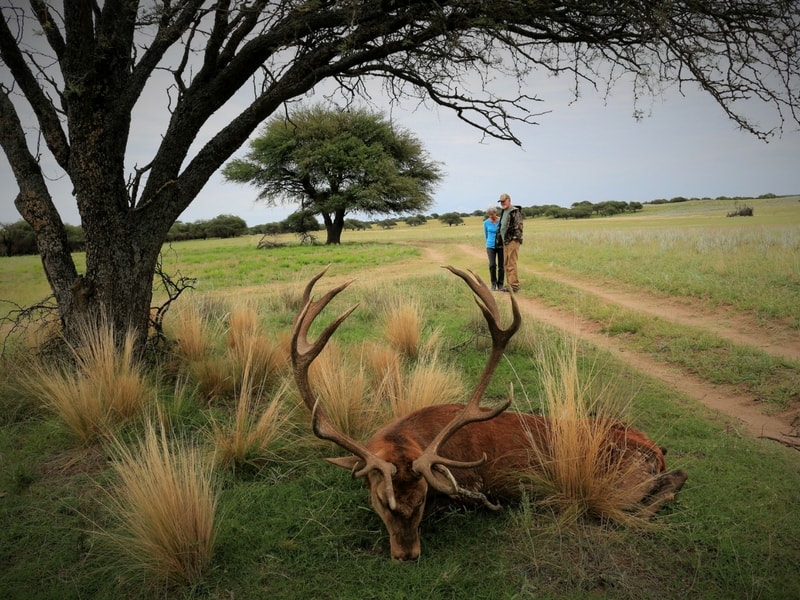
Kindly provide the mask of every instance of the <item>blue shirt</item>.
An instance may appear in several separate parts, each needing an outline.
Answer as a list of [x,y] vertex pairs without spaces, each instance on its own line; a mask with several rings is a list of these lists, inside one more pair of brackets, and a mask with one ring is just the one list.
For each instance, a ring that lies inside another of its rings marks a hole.
[[486,248],[495,248],[495,241],[497,232],[500,225],[500,219],[494,222],[487,218],[484,222],[484,230],[486,241]]

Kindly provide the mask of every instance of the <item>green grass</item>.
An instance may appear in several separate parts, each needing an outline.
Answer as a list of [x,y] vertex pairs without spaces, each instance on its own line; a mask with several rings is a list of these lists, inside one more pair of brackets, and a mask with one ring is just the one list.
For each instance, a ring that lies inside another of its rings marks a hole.
[[520,252],[520,263],[545,266],[555,270],[620,283],[657,294],[698,299],[712,306],[730,306],[733,310],[748,311],[763,319],[783,319],[796,329],[800,327],[800,204],[797,196],[781,199],[752,201],[755,213],[753,217],[725,218],[728,207],[712,202],[690,202],[673,205],[648,206],[643,213],[599,219],[558,223],[546,220],[526,221],[526,240]]
[[327,264],[333,264],[338,275],[345,275],[361,269],[377,267],[411,259],[419,254],[418,248],[388,243],[362,243],[348,241],[345,252],[338,246],[298,246],[291,236],[281,236],[282,240],[291,245],[267,250],[256,248],[260,236],[225,240],[215,240],[210,243],[198,240],[174,243],[163,253],[163,267],[166,272],[181,272],[198,280],[197,290],[206,292],[256,286],[261,287],[279,284],[294,284],[305,281]]
[[[118,480],[110,462],[114,454],[99,444],[85,449],[54,414],[13,384],[16,364],[0,362],[0,588],[8,599],[149,598],[514,598],[703,599],[800,597],[800,582],[796,575],[800,521],[800,458],[796,451],[740,433],[737,424],[631,369],[595,348],[581,344],[578,359],[582,373],[613,385],[629,399],[628,420],[668,449],[667,466],[688,471],[688,484],[647,530],[585,521],[567,528],[547,509],[525,500],[502,511],[438,510],[423,520],[421,559],[412,565],[390,561],[386,533],[359,481],[321,460],[338,450],[314,441],[299,414],[291,422],[294,443],[278,445],[259,458],[257,468],[220,470],[216,537],[210,562],[197,584],[165,587],[150,576],[131,579],[97,531],[118,526],[105,501]],[[470,390],[486,360],[487,344],[474,303],[462,283],[420,259],[428,251],[463,262],[457,244],[480,246],[480,218],[468,218],[466,226],[449,228],[434,222],[421,227],[346,233],[341,247],[255,249],[256,238],[179,243],[165,254],[165,270],[199,278],[197,301],[220,324],[232,297],[253,299],[262,329],[275,337],[287,331],[304,281],[323,266],[334,263],[319,287],[356,276],[357,282],[332,303],[320,320],[358,302],[360,306],[335,335],[342,346],[382,338],[381,318],[396,297],[407,298],[422,308],[422,341],[440,329],[443,356]],[[773,324],[799,318],[792,304],[800,273],[792,271],[792,232],[800,222],[800,205],[796,198],[754,202],[754,218],[724,218],[731,206],[696,202],[648,207],[641,214],[580,222],[528,219],[522,264],[552,269],[652,293],[690,295],[705,306],[734,305]],[[798,365],[726,343],[711,334],[618,308],[542,276],[523,292],[595,320],[620,340],[709,381],[738,383],[781,406],[797,402]],[[545,326],[526,320],[497,371],[486,397],[504,398],[513,381],[517,408],[539,410],[544,390],[537,367],[537,348],[564,344],[560,336]],[[150,402],[160,406],[180,439],[207,448],[214,424],[234,415],[235,404],[204,402],[191,385],[170,380]],[[3,297],[21,304],[48,295],[42,274],[16,277],[39,264],[32,258],[0,259]],[[696,292],[658,288],[658,279],[693,279]],[[142,435],[139,423],[120,433],[132,443]],[[484,263],[471,259],[467,266],[483,275]],[[168,313],[167,330],[174,326],[178,310]],[[163,376],[176,375],[165,364]]]

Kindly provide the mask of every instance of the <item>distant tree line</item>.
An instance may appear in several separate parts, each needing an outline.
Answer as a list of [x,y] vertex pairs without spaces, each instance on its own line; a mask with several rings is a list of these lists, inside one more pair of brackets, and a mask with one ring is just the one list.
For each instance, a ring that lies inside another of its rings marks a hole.
[[[282,221],[248,227],[242,218],[232,215],[221,215],[213,219],[186,223],[178,221],[172,226],[167,237],[167,241],[178,241],[214,238],[228,238],[254,234],[275,235],[290,233],[302,236],[323,229],[313,214],[297,211]],[[586,218],[635,212],[643,210],[643,202],[606,201],[595,203],[584,201],[573,203],[569,209],[556,205],[535,205],[522,208],[526,218],[544,217],[557,219]],[[33,230],[27,222],[21,220],[11,224],[0,223],[0,256],[31,255],[38,254]],[[449,226],[462,226],[464,217],[485,215],[485,209],[478,209],[470,213],[450,212],[441,214],[433,213],[429,216],[418,214],[401,220],[408,226],[424,225],[431,218]],[[391,229],[397,226],[399,219],[363,221],[348,217],[343,228],[350,231],[361,231],[374,228]],[[655,199],[644,203],[655,205],[693,201],[740,201],[752,198],[739,196],[733,197],[724,196],[697,198],[678,197],[667,199]],[[84,251],[84,236],[82,227],[64,224],[71,252]],[[760,194],[757,199],[778,198],[775,193]]]
[[185,223],[177,220],[170,229],[166,241],[179,241],[195,239],[220,238],[231,238],[243,235],[249,232],[247,224],[242,218],[232,215],[221,215],[213,219],[196,221],[192,223]]
[[[610,216],[623,213],[637,212],[643,209],[643,204],[639,202],[609,201],[594,203],[587,201],[572,203],[570,209],[557,205],[535,205],[522,208],[523,215],[527,218],[541,217],[559,219],[568,219],[589,218],[593,216]],[[453,221],[453,215],[457,213],[449,213],[442,216],[440,220],[446,217],[445,223],[449,225],[458,223]],[[474,216],[481,216],[486,213],[482,210],[477,210],[470,214]]]
[[[724,201],[728,201],[732,200],[737,201],[752,199],[752,197],[732,196],[734,197],[724,196],[719,196],[715,198],[706,197],[700,198],[696,197],[688,198],[680,196],[669,199],[656,199],[645,203],[655,205],[673,203],[677,203],[690,201],[708,201],[713,200]],[[757,199],[771,199],[779,197],[779,196],[773,193],[768,193],[757,196]]]

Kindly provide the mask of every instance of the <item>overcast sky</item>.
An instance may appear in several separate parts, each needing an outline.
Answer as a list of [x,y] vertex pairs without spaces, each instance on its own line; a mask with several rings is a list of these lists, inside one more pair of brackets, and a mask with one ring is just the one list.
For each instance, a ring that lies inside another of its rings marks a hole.
[[[573,202],[614,200],[646,202],[657,198],[688,197],[755,196],[766,193],[800,194],[800,132],[793,128],[768,144],[739,129],[707,95],[695,92],[682,96],[674,90],[644,106],[649,115],[638,121],[633,118],[634,106],[628,91],[619,87],[609,99],[588,91],[576,102],[570,104],[569,82],[543,78],[537,87],[529,91],[544,100],[532,107],[535,112],[552,111],[537,118],[538,125],[519,125],[516,131],[524,146],[493,140],[481,141],[481,134],[443,109],[392,110],[392,119],[419,137],[432,159],[442,163],[445,176],[437,190],[431,212],[472,212],[496,201],[501,192],[510,194],[514,203],[524,206],[547,204],[570,206]],[[179,219],[187,223],[228,213],[240,216],[251,226],[284,219],[295,207],[270,208],[256,201],[256,190],[246,185],[225,183],[217,173]],[[161,139],[157,114],[164,114],[163,103],[154,102],[152,106],[143,105],[144,121],[134,125],[129,154],[140,153],[142,165],[153,153],[148,141]],[[0,160],[0,186],[7,192],[0,201],[0,222],[9,223],[21,219],[12,202],[18,190],[4,155]],[[65,177],[50,187],[65,222],[77,225],[80,220]],[[220,123],[229,117],[223,113],[214,116]],[[754,104],[751,111],[757,115],[762,107]]]

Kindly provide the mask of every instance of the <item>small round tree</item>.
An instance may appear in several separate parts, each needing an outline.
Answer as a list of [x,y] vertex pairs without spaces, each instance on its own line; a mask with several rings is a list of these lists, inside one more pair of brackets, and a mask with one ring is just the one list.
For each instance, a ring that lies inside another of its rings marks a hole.
[[339,244],[347,215],[357,212],[368,215],[399,214],[428,209],[432,202],[431,193],[442,176],[438,163],[429,160],[420,142],[409,132],[398,128],[380,115],[361,109],[333,110],[318,105],[298,110],[287,116],[279,116],[268,121],[260,135],[250,143],[250,150],[244,159],[231,160],[223,169],[223,175],[229,181],[247,183],[260,188],[259,198],[271,205],[297,203],[303,211],[322,217],[327,236],[326,244]]

